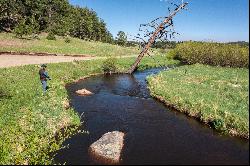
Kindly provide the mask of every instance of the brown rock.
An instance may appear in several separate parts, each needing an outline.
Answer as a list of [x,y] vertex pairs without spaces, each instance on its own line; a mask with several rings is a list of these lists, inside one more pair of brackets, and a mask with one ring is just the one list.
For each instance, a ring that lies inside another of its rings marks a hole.
[[104,134],[99,140],[98,140],[91,145],[89,149],[89,153],[92,160],[97,163],[100,164],[104,164],[115,165],[120,164],[121,160],[121,154],[124,143],[124,133],[118,131],[115,131]]
[[76,93],[81,96],[86,96],[94,94],[93,93],[85,89],[80,89],[82,90],[77,90]]

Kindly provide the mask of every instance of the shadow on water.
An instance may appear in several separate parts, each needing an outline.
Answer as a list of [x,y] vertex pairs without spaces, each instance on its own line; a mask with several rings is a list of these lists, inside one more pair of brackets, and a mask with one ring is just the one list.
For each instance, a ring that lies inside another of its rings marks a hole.
[[[71,104],[78,113],[84,115],[82,119],[84,122],[82,129],[87,130],[90,134],[77,134],[64,142],[65,145],[69,144],[69,148],[60,150],[55,158],[55,163],[78,164],[93,164],[88,157],[88,147],[105,133],[118,130],[126,133],[125,142],[122,154],[122,164],[249,164],[249,141],[237,138],[221,135],[213,130],[193,119],[181,113],[169,109],[159,102],[151,98],[145,80],[146,76],[157,73],[161,69],[152,69],[141,72],[138,72],[133,75],[127,75],[95,76],[77,83],[70,84],[66,87],[71,100]],[[85,97],[78,96],[73,92],[85,88],[95,93],[94,95]]]

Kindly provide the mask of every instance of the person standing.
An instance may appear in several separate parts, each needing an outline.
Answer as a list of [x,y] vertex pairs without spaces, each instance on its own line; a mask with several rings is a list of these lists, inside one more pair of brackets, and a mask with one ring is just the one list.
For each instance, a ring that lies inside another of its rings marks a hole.
[[47,83],[47,79],[51,80],[50,75],[49,77],[47,70],[46,72],[47,65],[46,64],[42,64],[41,67],[41,69],[39,71],[40,80],[42,84],[43,92],[43,94],[45,94],[48,88]]

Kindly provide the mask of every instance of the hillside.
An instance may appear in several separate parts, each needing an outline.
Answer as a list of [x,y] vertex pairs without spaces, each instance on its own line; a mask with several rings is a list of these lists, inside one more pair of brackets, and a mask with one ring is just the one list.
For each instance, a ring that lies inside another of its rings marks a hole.
[[96,56],[127,56],[136,55],[140,52],[137,47],[123,47],[116,45],[94,41],[87,41],[76,38],[69,37],[70,41],[69,43],[65,43],[65,38],[56,35],[56,40],[47,40],[46,38],[47,34],[45,33],[40,34],[37,39],[28,39],[30,38],[22,39],[16,38],[14,34],[8,33],[0,33],[0,52],[8,51],[23,52],[41,52],[45,53],[68,54],[80,54]]

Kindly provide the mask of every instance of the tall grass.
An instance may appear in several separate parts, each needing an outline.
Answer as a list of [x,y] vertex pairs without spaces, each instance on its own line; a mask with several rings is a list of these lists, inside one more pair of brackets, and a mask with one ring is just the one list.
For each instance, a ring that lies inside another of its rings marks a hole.
[[206,64],[214,66],[233,67],[242,67],[249,68],[249,47],[243,46],[245,47],[235,44],[224,44],[220,43],[198,42],[183,42],[185,43],[178,44],[175,50],[175,57],[180,60],[184,63],[189,64],[196,64],[194,63]]

